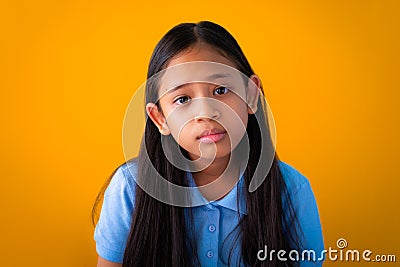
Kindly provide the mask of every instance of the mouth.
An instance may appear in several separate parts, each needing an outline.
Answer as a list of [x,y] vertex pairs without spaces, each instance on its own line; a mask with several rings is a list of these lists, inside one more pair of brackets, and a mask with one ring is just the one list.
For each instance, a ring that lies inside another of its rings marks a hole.
[[226,135],[226,131],[223,130],[209,129],[204,131],[196,138],[201,142],[208,143],[215,143],[219,141]]

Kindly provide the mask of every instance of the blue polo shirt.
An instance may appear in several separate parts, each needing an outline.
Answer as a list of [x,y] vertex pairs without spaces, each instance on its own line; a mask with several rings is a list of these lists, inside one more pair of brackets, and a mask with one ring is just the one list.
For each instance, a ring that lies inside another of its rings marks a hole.
[[[244,197],[245,186],[243,176],[237,184],[226,196],[219,200],[211,202],[201,206],[192,207],[193,223],[188,229],[193,226],[196,235],[197,251],[201,266],[227,266],[230,250],[235,238],[235,234],[230,234],[237,225],[241,216],[246,216],[246,203]],[[95,229],[94,236],[96,243],[96,250],[99,256],[109,261],[122,263],[123,257],[131,222],[131,216],[134,205],[134,196],[136,184],[133,175],[137,175],[137,165],[135,161],[126,163],[117,169],[105,192],[100,217]],[[288,251],[280,258],[290,258],[300,258],[300,266],[322,266],[324,245],[321,226],[316,201],[309,182],[301,173],[286,163],[279,161],[279,166],[291,197],[304,235],[303,243],[307,251],[312,250],[315,254],[315,262],[307,261],[302,261],[302,253],[292,253]],[[244,266],[243,262],[239,262],[241,242],[236,241],[231,258],[231,266]],[[272,248],[260,248],[259,256],[261,261],[269,253]],[[242,190],[239,201],[239,207],[237,207],[237,190]],[[189,174],[189,186],[195,185],[193,178]],[[314,255],[308,252],[303,255],[304,259]],[[188,218],[188,208],[185,208],[185,212]],[[272,256],[277,257],[276,251]]]

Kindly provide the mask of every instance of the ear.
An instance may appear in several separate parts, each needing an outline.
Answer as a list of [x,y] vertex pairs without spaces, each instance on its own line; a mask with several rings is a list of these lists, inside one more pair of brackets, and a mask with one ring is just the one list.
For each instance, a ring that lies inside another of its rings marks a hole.
[[261,81],[259,77],[255,74],[254,74],[250,76],[250,79],[247,92],[246,99],[248,106],[248,112],[249,114],[253,114],[257,111],[258,107],[259,94],[260,94],[259,89],[261,86]]
[[164,116],[156,104],[152,103],[148,103],[146,106],[146,111],[151,120],[153,121],[156,126],[159,130],[161,134],[165,135],[169,135],[170,133],[170,131],[167,125],[166,120]]

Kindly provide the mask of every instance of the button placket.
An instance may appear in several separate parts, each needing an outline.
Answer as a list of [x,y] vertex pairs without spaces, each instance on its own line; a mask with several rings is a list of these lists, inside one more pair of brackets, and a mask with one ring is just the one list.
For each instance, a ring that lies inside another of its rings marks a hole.
[[208,237],[209,243],[208,250],[205,251],[205,255],[209,262],[207,266],[216,266],[218,262],[218,246],[219,248],[218,233],[217,228],[219,224],[219,221],[220,213],[219,209],[212,205],[210,205],[211,209],[206,210],[206,215],[208,220],[208,224],[205,226],[208,233],[207,235]]

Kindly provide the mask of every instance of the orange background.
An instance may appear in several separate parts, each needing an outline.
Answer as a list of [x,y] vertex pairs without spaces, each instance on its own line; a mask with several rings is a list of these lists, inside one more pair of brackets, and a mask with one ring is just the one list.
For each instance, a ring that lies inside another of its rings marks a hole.
[[[212,20],[226,27],[236,38],[256,71],[261,77],[275,118],[277,130],[277,149],[281,159],[292,165],[309,178],[318,202],[326,247],[336,248],[336,239],[345,237],[351,249],[370,249],[376,254],[396,254],[400,262],[399,164],[400,136],[399,102],[400,96],[400,56],[399,1],[310,1],[201,1],[194,2],[146,1],[41,1],[2,1],[0,5],[1,40],[0,44],[1,130],[0,136],[1,154],[1,206],[0,249],[2,266],[95,266],[96,256],[90,214],[94,199],[107,177],[124,159],[122,149],[122,123],[125,110],[136,89],[144,82],[150,55],[158,40],[175,24],[188,21]],[[344,263],[327,262],[326,266],[339,266]],[[138,115],[143,116],[142,107],[138,107]]]

